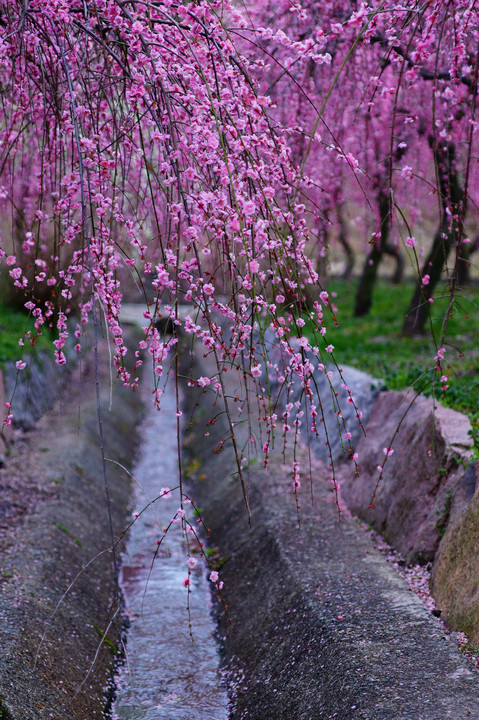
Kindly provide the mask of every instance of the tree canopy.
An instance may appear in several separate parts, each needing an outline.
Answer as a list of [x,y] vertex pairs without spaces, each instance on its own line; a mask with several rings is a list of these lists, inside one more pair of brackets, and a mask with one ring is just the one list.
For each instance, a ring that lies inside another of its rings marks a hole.
[[[418,289],[410,317],[432,302],[438,272],[454,248],[454,261],[448,268],[452,304],[459,265],[477,228],[477,102],[479,19],[474,0],[414,0],[403,5],[392,0],[299,2],[279,0],[238,5],[229,1],[117,0],[6,0],[0,3],[0,143],[1,261],[25,308],[34,316],[36,331],[53,328],[56,362],[65,364],[64,345],[72,331],[80,353],[84,325],[103,316],[115,344],[114,364],[123,383],[136,388],[138,373],[127,368],[121,316],[122,293],[136,283],[146,300],[144,333],[133,364],[139,368],[147,357],[154,363],[156,403],[161,404],[160,379],[176,351],[179,327],[214,356],[218,372],[210,377],[190,378],[190,382],[224,396],[223,371],[236,366],[256,383],[266,422],[265,454],[278,419],[268,402],[267,377],[276,374],[284,387],[300,378],[313,427],[320,413],[320,400],[314,397],[314,372],[324,372],[334,349],[325,332],[324,313],[335,312],[328,295],[323,260],[336,236],[334,212],[347,204],[369,267],[378,264],[370,252],[408,253],[418,275]],[[270,355],[264,333],[270,332],[286,360],[280,366]],[[176,332],[169,338],[159,334],[158,319],[170,319]],[[312,325],[314,342],[304,335],[305,320]],[[283,422],[282,433],[297,432],[299,418],[295,427]],[[178,313],[180,301],[189,305],[187,315]],[[442,357],[443,337],[438,339],[438,357]],[[35,341],[31,332],[21,342]],[[355,402],[346,386],[346,400]]]

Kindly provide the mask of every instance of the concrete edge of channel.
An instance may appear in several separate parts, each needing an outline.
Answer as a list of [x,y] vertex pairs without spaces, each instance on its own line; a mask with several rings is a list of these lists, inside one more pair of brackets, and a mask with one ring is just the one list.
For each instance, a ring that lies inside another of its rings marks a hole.
[[[122,630],[121,600],[117,595],[113,570],[109,525],[102,471],[93,368],[84,363],[81,370],[76,368],[53,408],[40,419],[33,430],[12,446],[2,478],[4,515],[0,529],[2,552],[0,575],[0,717],[10,720],[91,720],[103,718],[113,666],[119,649]],[[102,390],[101,405],[114,534],[120,538],[131,503],[131,479],[121,466],[129,469],[135,457],[138,437],[135,428],[144,412],[140,396],[114,382],[110,392],[110,378],[107,362],[100,363]]]
[[[214,424],[207,423],[212,414],[210,391],[187,391],[186,412],[190,420],[185,433],[185,449],[196,470],[192,482],[192,494],[201,506],[224,587],[225,617],[218,603],[225,669],[232,704],[230,720],[300,720],[364,718],[368,720],[462,720],[479,717],[478,674],[431,614],[386,561],[353,518],[338,519],[334,498],[328,486],[326,469],[319,463],[313,462],[314,499],[312,503],[307,478],[301,491],[300,526],[298,522],[291,486],[291,468],[278,453],[264,472],[252,463],[246,475],[251,517],[248,521],[232,448],[222,441],[230,434],[224,415],[216,402]],[[194,376],[209,374],[204,360],[195,358]],[[228,394],[234,398],[238,391],[233,383]]]

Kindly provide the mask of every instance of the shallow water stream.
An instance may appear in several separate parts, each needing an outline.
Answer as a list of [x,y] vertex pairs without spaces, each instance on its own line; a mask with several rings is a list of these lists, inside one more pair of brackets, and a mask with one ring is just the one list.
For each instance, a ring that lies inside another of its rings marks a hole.
[[[187,609],[188,593],[182,582],[188,578],[188,553],[181,520],[171,526],[152,565],[153,556],[163,532],[175,515],[180,503],[179,490],[173,490],[178,484],[176,421],[176,409],[173,383],[169,384],[162,398],[162,409],[159,413],[151,406],[142,425],[143,443],[134,476],[137,483],[136,508],[137,514],[166,487],[173,489],[170,498],[162,497],[137,518],[127,539],[127,553],[123,558],[121,581],[126,603],[126,611],[131,623],[127,634],[126,659],[117,678],[117,694],[112,717],[117,720],[224,720],[228,717],[226,693],[220,682],[218,649],[213,635],[215,627],[211,614],[211,598],[206,569],[200,554],[191,552],[191,557],[198,562],[191,571],[190,614]],[[194,522],[190,506],[184,506],[188,517]],[[189,615],[191,622],[192,640],[189,627]]]

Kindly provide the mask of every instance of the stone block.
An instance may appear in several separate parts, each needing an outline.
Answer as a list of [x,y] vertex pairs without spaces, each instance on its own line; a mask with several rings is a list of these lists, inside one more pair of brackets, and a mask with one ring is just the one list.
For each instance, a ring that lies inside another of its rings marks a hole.
[[[343,439],[347,431],[351,434],[350,443],[352,449],[356,447],[364,433],[363,428],[365,427],[383,382],[364,372],[348,366],[342,367],[340,371],[333,366],[328,366],[327,371],[333,373],[331,379],[324,373],[317,373],[316,380],[322,408],[324,422],[318,424],[318,436],[310,433],[310,443],[315,456],[328,466],[331,457],[334,462],[346,457],[350,445]],[[354,404],[348,404],[348,393],[342,385],[347,385],[353,396]],[[357,416],[358,411],[362,414],[360,421]]]
[[462,479],[451,513],[451,519],[440,545],[433,568],[431,579],[431,589],[435,599],[437,608],[442,611],[441,617],[451,629],[465,632],[474,647],[479,648],[479,493],[478,485],[479,463],[472,463]]
[[[388,391],[380,394],[372,410],[365,437],[360,440],[358,446],[360,474],[356,477],[350,463],[340,471],[342,494],[350,510],[367,522],[393,546],[401,552],[408,563],[432,561],[447,527],[455,495],[465,471],[473,441],[469,434],[471,427],[467,417],[455,411],[434,403],[432,398],[419,397],[415,399],[412,391],[396,392]],[[384,466],[381,481],[375,492],[379,476],[378,466]],[[393,448],[393,453],[386,458],[384,448]]]

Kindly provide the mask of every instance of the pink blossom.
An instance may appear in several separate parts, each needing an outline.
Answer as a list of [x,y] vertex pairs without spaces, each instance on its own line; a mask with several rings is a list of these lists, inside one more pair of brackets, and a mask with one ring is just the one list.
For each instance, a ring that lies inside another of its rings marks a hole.
[[66,358],[62,350],[56,350],[54,354],[56,363],[61,366],[66,364]]
[[402,169],[400,174],[402,178],[408,181],[412,180],[414,176],[413,173],[413,169],[411,166],[405,165]]
[[256,207],[253,201],[249,200],[244,203],[243,207],[243,211],[246,217],[250,217],[255,214],[256,210]]
[[219,578],[219,575],[217,571],[212,571],[209,576],[210,581],[214,583],[217,583]]
[[9,271],[10,276],[16,280],[17,280],[21,277],[22,273],[22,269],[20,267],[16,267]]
[[[79,311],[78,350],[85,327],[99,311],[109,331],[112,366],[125,386],[136,389],[135,367],[148,362],[154,368],[154,402],[163,402],[158,380],[174,369],[183,346],[175,345],[180,330],[196,341],[197,353],[218,364],[209,377],[189,378],[189,387],[210,388],[213,403],[223,394],[221,379],[249,367],[256,382],[255,412],[262,421],[259,444],[269,449],[273,442],[276,416],[261,382],[263,366],[282,383],[282,396],[289,396],[300,385],[314,420],[321,402],[314,386],[313,369],[301,347],[319,359],[324,346],[309,347],[296,308],[305,307],[305,290],[312,299],[310,322],[318,336],[337,320],[334,300],[320,285],[319,268],[335,256],[341,222],[336,213],[344,204],[349,232],[356,237],[369,238],[381,248],[381,196],[385,191],[391,212],[391,243],[403,235],[415,263],[424,262],[425,250],[414,239],[428,232],[438,207],[450,227],[463,227],[465,208],[477,202],[477,177],[471,172],[468,197],[456,209],[442,186],[449,171],[466,167],[477,154],[477,137],[469,148],[466,139],[475,123],[474,65],[478,36],[471,0],[422,2],[419,17],[407,22],[407,9],[393,2],[258,2],[236,7],[230,2],[92,2],[37,0],[4,4],[10,12],[2,14],[0,61],[3,102],[0,132],[4,150],[0,186],[3,223],[0,258],[6,258],[6,277],[16,284],[38,331],[50,329],[57,333],[52,341],[57,363],[65,363],[66,319],[73,308]],[[128,270],[145,289],[144,334],[130,364],[123,338],[122,298]],[[293,405],[278,422],[302,440],[300,408]],[[171,341],[154,325],[162,317],[177,331]],[[223,16],[245,32],[230,34],[223,24]],[[241,411],[244,398],[239,392],[227,400]],[[426,264],[419,274],[424,286],[433,282]],[[440,58],[439,71],[432,84],[425,78]],[[441,155],[451,146],[457,157],[452,165]],[[317,109],[328,99],[321,111],[324,123],[317,127]],[[185,318],[179,304],[190,304],[190,316]],[[347,387],[342,390],[348,405],[354,404]],[[262,331],[270,325],[274,346]],[[444,390],[448,379],[438,368]],[[436,137],[434,150],[427,138]]]

